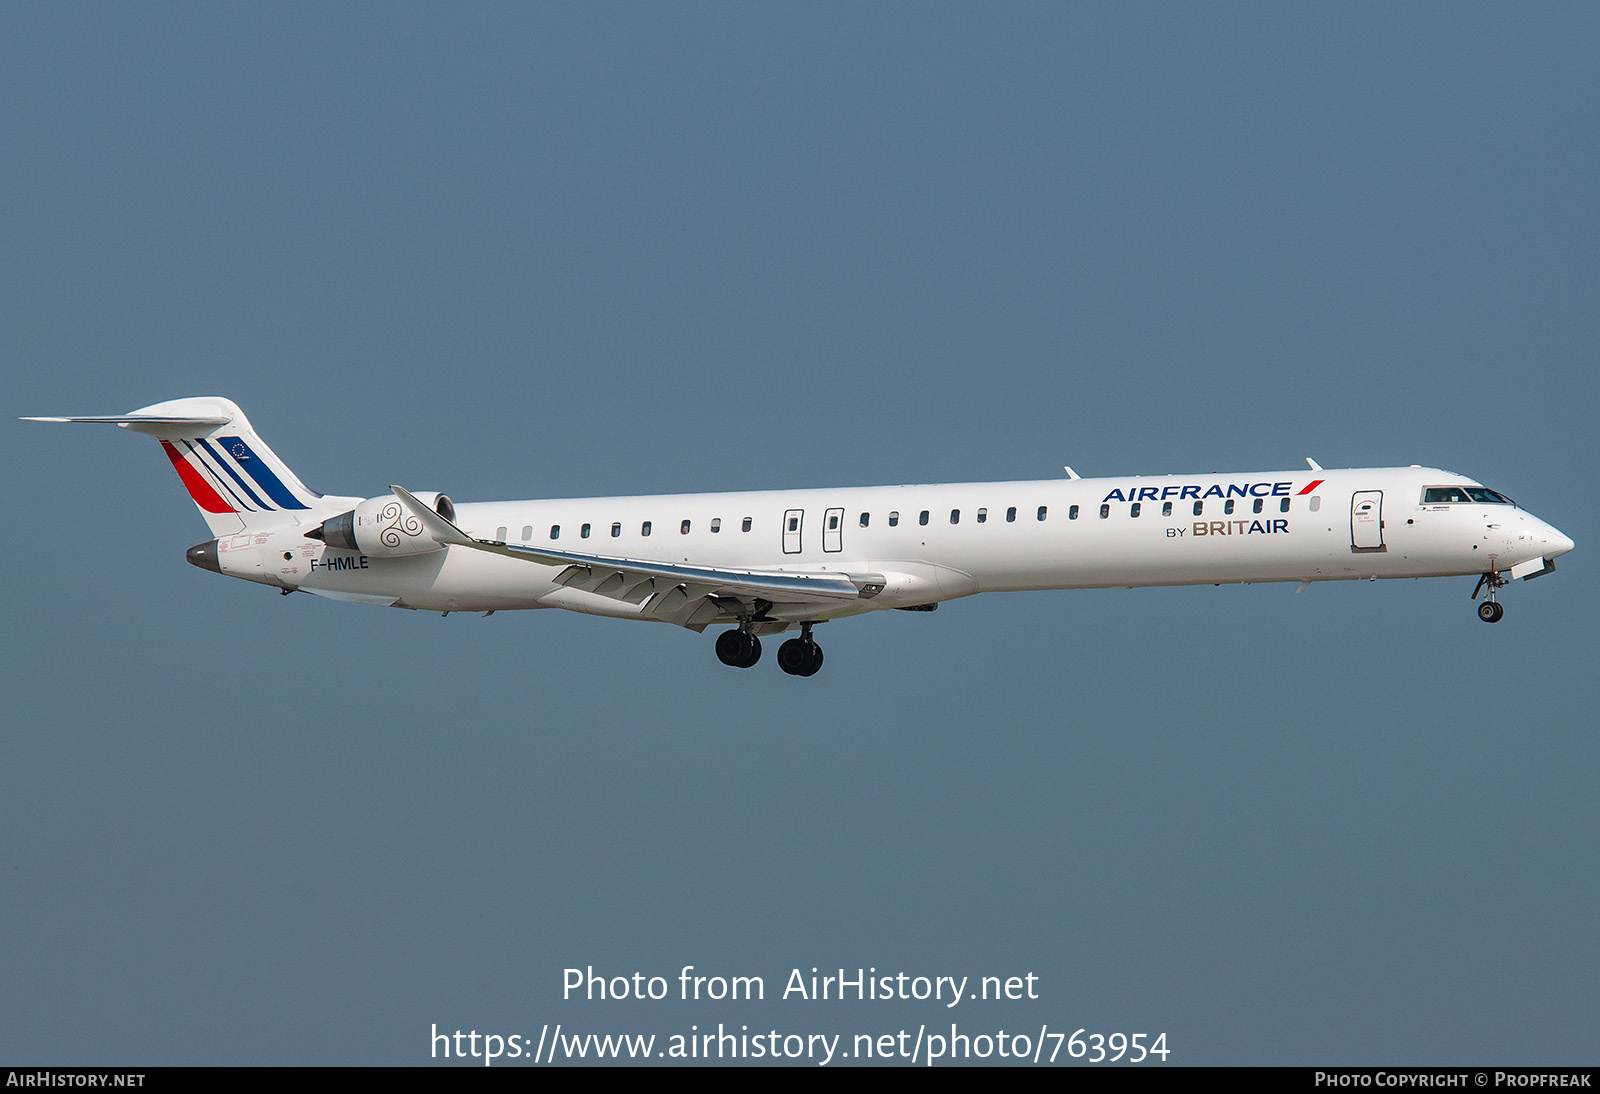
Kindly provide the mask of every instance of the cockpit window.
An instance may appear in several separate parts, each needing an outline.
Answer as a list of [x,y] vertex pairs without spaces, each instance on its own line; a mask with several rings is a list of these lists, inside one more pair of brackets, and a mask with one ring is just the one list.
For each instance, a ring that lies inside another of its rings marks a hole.
[[1469,487],[1450,486],[1425,488],[1423,504],[1476,503],[1502,504],[1514,504],[1511,500],[1496,492],[1482,487],[1473,486]]

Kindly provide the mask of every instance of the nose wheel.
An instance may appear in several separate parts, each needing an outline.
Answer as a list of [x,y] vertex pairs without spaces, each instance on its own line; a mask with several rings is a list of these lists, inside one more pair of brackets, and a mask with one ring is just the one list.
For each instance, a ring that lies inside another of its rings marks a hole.
[[1500,621],[1504,614],[1504,608],[1495,598],[1496,591],[1508,583],[1508,579],[1502,577],[1497,570],[1482,575],[1471,597],[1476,600],[1479,591],[1486,590],[1486,600],[1477,607],[1478,616],[1483,622],[1492,623]]

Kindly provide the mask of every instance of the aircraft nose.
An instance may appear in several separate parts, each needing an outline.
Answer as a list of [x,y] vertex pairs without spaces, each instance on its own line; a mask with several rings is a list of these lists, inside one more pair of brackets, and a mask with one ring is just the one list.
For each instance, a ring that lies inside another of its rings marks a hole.
[[1542,553],[1545,557],[1554,558],[1572,550],[1575,545],[1573,540],[1549,524],[1541,522],[1542,526]]

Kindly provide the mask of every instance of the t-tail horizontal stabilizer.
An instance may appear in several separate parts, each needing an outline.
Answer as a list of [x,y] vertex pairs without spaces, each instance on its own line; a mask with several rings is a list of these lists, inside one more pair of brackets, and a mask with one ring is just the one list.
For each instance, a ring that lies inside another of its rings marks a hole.
[[130,414],[114,416],[26,417],[21,420],[58,423],[114,424],[128,429],[158,436],[171,430],[163,427],[183,426],[213,428],[228,424],[233,420],[232,416],[186,416]]
[[225,398],[206,396],[169,400],[117,415],[29,417],[24,420],[58,423],[108,424],[156,438],[192,500],[199,507],[214,535],[218,537],[300,523],[302,516],[313,517],[338,502],[310,491],[261,439],[238,406]]

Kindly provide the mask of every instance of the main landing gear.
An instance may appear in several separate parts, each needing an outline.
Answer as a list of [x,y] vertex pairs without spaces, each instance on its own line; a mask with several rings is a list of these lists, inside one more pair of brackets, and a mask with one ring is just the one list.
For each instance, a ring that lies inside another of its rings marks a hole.
[[746,668],[754,666],[760,659],[762,650],[759,637],[741,628],[722,633],[718,638],[716,644],[716,653],[722,663],[731,667]]
[[[777,658],[779,666],[786,674],[804,677],[815,675],[822,665],[824,658],[823,651],[811,636],[812,622],[801,623],[801,636],[784,642],[778,649]],[[739,668],[750,668],[760,660],[762,644],[754,634],[741,628],[724,632],[717,637],[716,648],[717,656],[723,664]]]
[[801,637],[785,641],[778,650],[778,666],[787,674],[804,677],[815,675],[820,669],[824,660],[823,651],[811,636],[812,622],[801,623]]
[[1472,594],[1472,599],[1476,599],[1479,591],[1487,588],[1486,600],[1478,606],[1477,613],[1479,618],[1485,622],[1492,623],[1500,621],[1504,614],[1504,606],[1495,600],[1496,590],[1506,585],[1509,579],[1502,577],[1498,571],[1492,571],[1481,576],[1479,581]]

